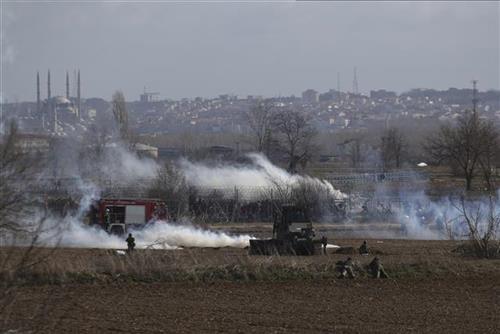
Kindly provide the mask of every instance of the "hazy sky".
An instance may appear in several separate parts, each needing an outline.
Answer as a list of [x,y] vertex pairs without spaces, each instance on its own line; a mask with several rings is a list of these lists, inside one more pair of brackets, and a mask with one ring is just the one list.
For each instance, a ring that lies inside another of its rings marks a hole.
[[209,97],[225,93],[242,95],[257,94],[268,96],[299,94],[308,87],[323,91],[337,87],[337,72],[340,72],[341,90],[352,90],[353,66],[357,67],[359,88],[362,93],[378,88],[400,91],[421,87],[442,89],[450,87],[469,87],[471,79],[478,78],[480,90],[499,89],[500,35],[498,2],[334,2],[291,2],[285,1],[251,2],[160,2],[150,1],[106,2],[102,1],[26,2],[2,0],[2,77],[4,96],[10,100],[35,100],[35,74],[40,69],[42,82],[42,96],[46,96],[46,71],[51,70],[53,95],[64,95],[65,70],[81,69],[83,96],[109,98],[115,89],[123,90],[128,100],[137,100],[144,87],[161,93],[162,98]]

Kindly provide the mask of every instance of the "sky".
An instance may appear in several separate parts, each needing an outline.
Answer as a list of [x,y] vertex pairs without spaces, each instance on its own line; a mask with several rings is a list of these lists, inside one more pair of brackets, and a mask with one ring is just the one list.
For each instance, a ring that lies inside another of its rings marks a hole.
[[340,74],[341,91],[353,91],[353,67],[357,68],[359,92],[366,93],[373,89],[386,89],[401,92],[414,88],[432,88],[439,89],[471,87],[471,80],[477,78],[479,90],[500,89],[500,10],[498,2],[459,1],[427,2],[422,1],[356,2],[327,1],[317,2],[270,1],[56,1],[1,0],[1,96],[10,101],[36,100],[35,82],[36,72],[41,71],[42,96],[46,96],[46,73],[50,68],[52,79],[52,95],[63,95],[65,91],[65,75],[68,70],[73,80],[73,69],[81,69],[82,97],[101,97],[109,100],[114,91],[122,90],[128,100],[138,100],[143,90],[159,92],[161,98],[212,97],[222,94],[277,96],[299,95],[309,87],[321,92],[337,88],[337,73]]

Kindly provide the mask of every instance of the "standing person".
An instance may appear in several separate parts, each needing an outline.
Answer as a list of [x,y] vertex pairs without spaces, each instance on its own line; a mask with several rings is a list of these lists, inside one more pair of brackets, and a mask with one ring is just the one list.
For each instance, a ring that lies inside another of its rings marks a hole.
[[323,235],[321,239],[322,247],[324,256],[325,255],[327,254],[327,240],[326,236]]
[[105,228],[108,232],[110,230],[108,230],[111,223],[111,217],[110,210],[107,206],[104,214]]
[[129,253],[133,252],[135,247],[135,239],[130,232],[127,239],[126,239],[128,250]]

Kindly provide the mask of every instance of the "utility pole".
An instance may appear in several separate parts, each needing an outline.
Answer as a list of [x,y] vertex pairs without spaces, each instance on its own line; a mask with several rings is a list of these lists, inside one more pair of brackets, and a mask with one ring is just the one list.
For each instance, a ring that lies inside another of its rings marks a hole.
[[473,96],[472,100],[473,108],[473,113],[476,114],[477,110],[477,104],[478,100],[477,95],[477,80],[472,80],[473,86]]

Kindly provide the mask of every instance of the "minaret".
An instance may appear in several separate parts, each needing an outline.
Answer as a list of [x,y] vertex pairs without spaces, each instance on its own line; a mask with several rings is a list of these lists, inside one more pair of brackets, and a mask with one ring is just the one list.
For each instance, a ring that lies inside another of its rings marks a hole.
[[37,104],[36,117],[40,117],[41,106],[40,89],[40,78],[39,73],[37,70],[36,82],[36,86],[37,86],[36,90],[37,98]]
[[50,74],[50,70],[48,70],[47,83],[47,95],[49,101],[51,97],[51,83]]
[[70,96],[69,87],[69,74],[67,70],[66,73],[66,97],[69,101]]
[[78,118],[81,118],[81,93],[80,76],[80,70],[78,70],[77,79],[77,114]]

